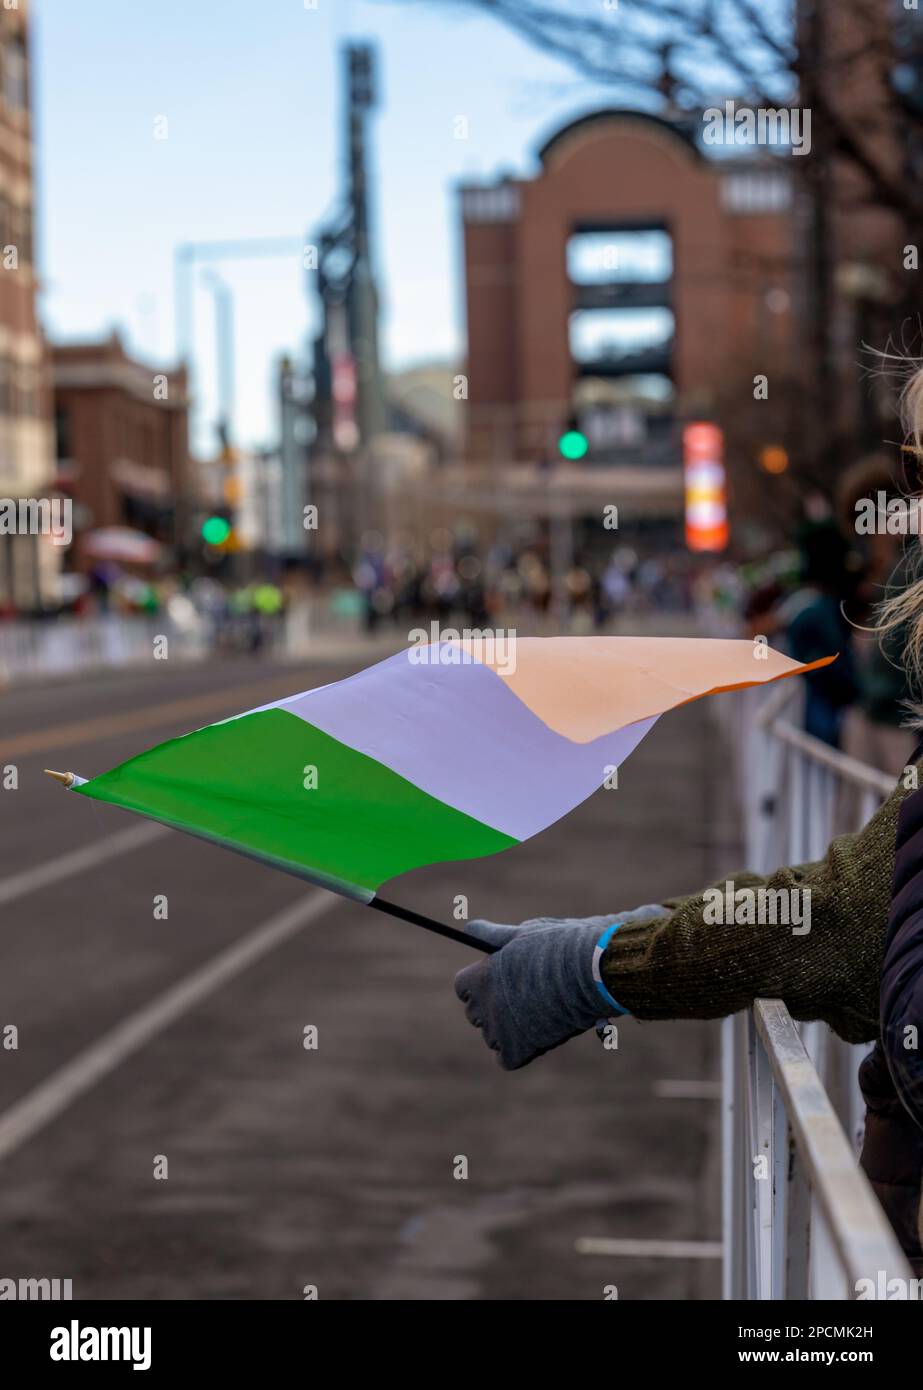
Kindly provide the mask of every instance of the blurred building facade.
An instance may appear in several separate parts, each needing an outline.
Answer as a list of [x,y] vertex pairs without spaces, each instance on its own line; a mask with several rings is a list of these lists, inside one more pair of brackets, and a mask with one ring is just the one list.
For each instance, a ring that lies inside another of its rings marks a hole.
[[391,433],[404,433],[425,441],[432,447],[434,461],[441,463],[461,458],[463,443],[463,413],[460,387],[463,377],[461,365],[443,362],[427,362],[389,373],[386,382],[386,397]]
[[[54,453],[47,355],[38,322],[36,306],[37,275],[34,262],[32,137],[30,90],[28,4],[21,0],[15,8],[0,6],[0,497],[13,500],[49,497],[54,481]],[[0,608],[20,612],[36,612],[54,603],[61,552],[45,534],[0,535]]]
[[800,203],[801,289],[804,329],[800,354],[813,408],[803,412],[802,438],[817,436],[813,452],[826,460],[833,479],[851,457],[879,448],[884,438],[894,437],[897,362],[876,360],[874,352],[888,350],[916,357],[921,353],[919,266],[921,200],[917,191],[923,166],[923,35],[917,3],[864,5],[827,0],[801,0],[796,9],[802,62],[800,104],[815,111],[811,159],[803,162]]
[[784,159],[754,160],[749,150],[724,159],[706,158],[685,124],[634,112],[605,109],[559,129],[540,149],[537,176],[461,187],[468,341],[466,456],[473,464],[557,466],[561,434],[577,429],[587,441],[586,455],[568,469],[590,475],[604,468],[627,517],[682,516],[680,427],[685,420],[720,418],[723,397],[734,384],[783,361],[791,349],[794,295],[792,185]]
[[166,371],[143,364],[128,355],[117,332],[101,341],[53,345],[52,353],[58,486],[74,499],[77,532],[116,526],[132,527],[181,552],[187,543],[190,512],[196,492],[189,456],[187,375],[184,367]]

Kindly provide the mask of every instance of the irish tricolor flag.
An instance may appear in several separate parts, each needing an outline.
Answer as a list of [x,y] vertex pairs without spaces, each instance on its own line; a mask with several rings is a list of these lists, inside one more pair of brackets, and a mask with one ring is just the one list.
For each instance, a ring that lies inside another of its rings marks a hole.
[[554,823],[603,784],[667,710],[710,693],[758,684],[812,669],[751,641],[617,637],[510,638],[502,647],[449,640],[411,648],[343,681],[307,691],[167,741],[74,788],[79,795],[109,802],[247,855],[367,903],[387,880],[421,865],[485,856],[512,847]]

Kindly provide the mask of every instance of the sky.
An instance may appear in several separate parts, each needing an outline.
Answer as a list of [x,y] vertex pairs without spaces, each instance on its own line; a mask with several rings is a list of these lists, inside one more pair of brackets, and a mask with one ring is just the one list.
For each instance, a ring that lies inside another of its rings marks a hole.
[[[440,0],[78,0],[33,0],[32,72],[42,319],[53,340],[100,337],[118,326],[129,350],[157,364],[174,358],[173,253],[179,243],[258,237],[291,238],[297,253],[270,259],[224,261],[216,268],[233,290],[235,329],[235,438],[247,446],[274,439],[273,363],[282,352],[302,355],[316,316],[297,249],[336,204],[342,163],[340,46],[348,37],[372,39],[378,47],[382,104],[372,123],[373,206],[385,365],[390,368],[463,355],[464,329],[461,241],[454,188],[459,180],[533,172],[537,146],[559,125],[612,99],[488,18]],[[212,294],[200,281],[195,304],[194,359],[198,449],[212,444],[216,394]],[[467,139],[458,139],[459,116],[467,117]]]

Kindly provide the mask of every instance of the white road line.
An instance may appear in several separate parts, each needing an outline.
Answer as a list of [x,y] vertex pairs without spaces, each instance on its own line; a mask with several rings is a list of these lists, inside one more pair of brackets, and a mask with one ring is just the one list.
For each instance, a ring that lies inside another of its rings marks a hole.
[[264,922],[241,940],[219,954],[113,1028],[46,1079],[0,1115],[0,1161],[25,1143],[82,1095],[179,1018],[254,963],[339,904],[341,900],[321,889]]
[[102,864],[123,854],[145,846],[168,833],[168,828],[153,822],[146,822],[115,833],[97,841],[0,881],[0,905],[6,904],[35,891]]
[[574,1243],[578,1254],[644,1258],[657,1257],[680,1259],[720,1259],[723,1254],[722,1242],[597,1238],[580,1238]]

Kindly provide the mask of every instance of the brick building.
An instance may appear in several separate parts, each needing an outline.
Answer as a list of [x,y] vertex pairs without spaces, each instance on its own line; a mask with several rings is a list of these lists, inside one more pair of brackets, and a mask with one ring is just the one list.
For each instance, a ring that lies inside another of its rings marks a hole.
[[[576,424],[590,442],[582,468],[624,469],[625,502],[643,517],[647,504],[644,472],[673,468],[675,479],[668,506],[678,518],[682,505],[678,427],[685,420],[719,415],[723,395],[758,371],[769,372],[790,353],[794,291],[792,192],[789,173],[778,154],[754,161],[747,150],[722,158],[707,157],[683,125],[640,113],[604,109],[561,128],[539,151],[537,176],[462,188],[468,341],[467,458],[475,463],[552,463],[562,431]],[[662,514],[665,478],[659,474],[657,493]]]
[[[30,98],[28,10],[27,0],[20,0],[16,8],[0,7],[0,497],[8,499],[47,498],[54,476],[54,456],[47,358],[37,319],[36,304],[37,279],[33,256],[33,184]],[[61,552],[47,535],[0,535],[0,609],[30,612],[54,601]]]
[[188,410],[186,368],[164,372],[136,361],[127,355],[117,332],[108,338],[99,342],[55,345],[52,349],[55,419],[59,485],[73,497],[78,531],[115,526],[128,526],[142,531],[172,547],[184,544],[191,490],[191,469],[187,438]]
[[[867,349],[892,350],[915,357],[920,355],[919,184],[923,166],[923,35],[917,3],[866,5],[829,0],[800,0],[797,10],[800,44],[806,56],[801,76],[800,105],[815,109],[812,158],[805,171],[801,241],[805,248],[805,365],[815,412],[805,418],[805,436],[816,430],[827,444],[829,474],[836,479],[846,459],[880,448],[883,441],[900,437],[895,420],[895,397],[900,378],[892,361],[885,372]],[[841,132],[846,132],[863,155],[863,164],[845,154]]]

